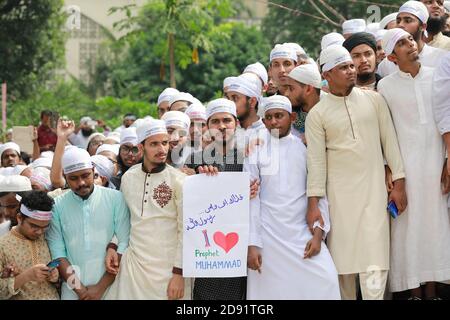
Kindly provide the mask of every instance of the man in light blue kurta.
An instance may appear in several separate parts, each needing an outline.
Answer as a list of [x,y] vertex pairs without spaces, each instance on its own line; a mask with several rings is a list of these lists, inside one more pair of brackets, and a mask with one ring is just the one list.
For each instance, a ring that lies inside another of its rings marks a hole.
[[[118,191],[97,186],[90,183],[90,175],[93,170],[89,169],[90,161],[86,158],[85,167],[75,166],[77,171],[69,172],[64,165],[65,156],[71,156],[68,150],[63,157],[63,165],[66,178],[71,190],[55,199],[55,204],[53,208],[53,218],[46,236],[52,257],[52,259],[64,258],[62,265],[67,273],[67,277],[61,276],[68,281],[63,284],[61,295],[62,300],[75,299],[92,299],[101,298],[115,277],[105,273],[105,259],[107,247],[114,235],[118,241],[118,253],[123,253],[128,245],[130,225],[128,208],[121,193]],[[80,149],[76,148],[75,153],[80,160]],[[78,285],[74,290],[70,289],[78,280]],[[75,272],[77,277],[72,275],[71,267]],[[86,182],[81,182],[84,178]]]

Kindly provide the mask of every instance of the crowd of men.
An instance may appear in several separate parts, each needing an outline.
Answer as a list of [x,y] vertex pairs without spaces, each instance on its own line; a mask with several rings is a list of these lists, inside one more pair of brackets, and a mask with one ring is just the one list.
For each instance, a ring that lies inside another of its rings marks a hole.
[[[52,111],[42,111],[40,125],[33,137],[34,149],[31,164],[14,141],[0,145],[0,299],[184,299],[207,300],[278,299],[391,299],[392,293],[405,292],[410,300],[440,300],[436,284],[450,281],[450,223],[449,219],[450,163],[446,160],[450,144],[450,49],[449,2],[440,0],[406,1],[397,11],[383,18],[380,22],[367,25],[363,18],[344,21],[342,33],[333,32],[322,36],[320,57],[315,61],[298,43],[276,44],[270,53],[270,63],[267,67],[258,62],[248,65],[241,74],[223,79],[223,97],[204,104],[189,93],[167,88],[159,96],[157,102],[159,119],[125,114],[122,126],[112,131],[102,122],[84,116],[77,127],[73,121],[62,119],[52,126]],[[187,176],[198,174],[217,175],[221,172],[249,172],[250,212],[247,277],[183,278],[183,183]]]

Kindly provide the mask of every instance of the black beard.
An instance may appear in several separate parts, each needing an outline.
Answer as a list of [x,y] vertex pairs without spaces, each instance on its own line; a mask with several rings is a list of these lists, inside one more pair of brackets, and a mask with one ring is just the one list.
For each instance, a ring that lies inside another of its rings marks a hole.
[[443,34],[444,35],[448,37],[450,37],[450,31],[445,31],[447,32],[442,32]]
[[374,73],[366,73],[362,74],[358,74],[357,77],[358,82],[365,83],[369,81],[374,75]]
[[245,121],[250,115],[250,106],[248,100],[246,103],[246,109],[245,113],[240,116],[238,116],[238,120],[241,122]]
[[447,20],[445,16],[441,16],[443,17],[434,18],[436,17],[431,17],[428,19],[427,26],[427,30],[429,34],[435,35],[442,31],[443,27],[444,28],[446,21]]
[[91,129],[81,129],[82,135],[85,137],[89,137],[93,132],[93,130]]

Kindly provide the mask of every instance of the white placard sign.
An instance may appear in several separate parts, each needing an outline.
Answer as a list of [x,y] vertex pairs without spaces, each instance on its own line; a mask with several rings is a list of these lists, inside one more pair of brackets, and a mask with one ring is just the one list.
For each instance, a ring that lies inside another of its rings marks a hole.
[[247,256],[249,232],[249,174],[245,172],[222,172],[215,176],[208,176],[201,174],[187,177],[183,186],[183,277],[238,277],[247,275]]

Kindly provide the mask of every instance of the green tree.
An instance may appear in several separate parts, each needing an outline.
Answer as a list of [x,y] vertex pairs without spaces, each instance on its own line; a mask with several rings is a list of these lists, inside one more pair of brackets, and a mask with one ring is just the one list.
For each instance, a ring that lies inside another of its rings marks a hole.
[[[216,96],[221,91],[223,79],[228,76],[240,74],[246,65],[259,61],[267,65],[270,46],[265,36],[256,27],[249,27],[239,23],[223,21],[219,18],[210,34],[206,35],[210,43],[209,50],[202,48],[198,49],[199,60],[197,64],[192,62],[192,46],[178,40],[175,52],[176,61],[179,68],[175,71],[179,90],[190,92],[202,101],[206,101]],[[162,74],[161,61],[167,64],[167,60],[160,60],[164,54],[166,39],[152,23],[161,13],[161,8],[154,7],[146,9],[139,22],[143,30],[132,32],[124,39],[109,44],[101,55],[96,71],[93,77],[96,81],[94,91],[98,91],[105,95],[110,95],[120,97],[127,97],[133,100],[148,101],[156,101],[158,94],[170,84]]]
[[[302,45],[308,53],[316,57],[320,50],[320,44],[322,36],[332,31],[342,32],[341,26],[345,19],[360,18],[366,19],[370,18],[373,13],[370,9],[373,2],[369,1],[347,0],[282,0],[275,3],[282,6],[273,5],[269,5],[269,14],[263,19],[262,28],[263,32],[269,39],[272,44],[286,42],[296,42]],[[390,13],[395,12],[398,8],[406,0],[377,0],[381,12],[381,18]]]
[[5,0],[0,2],[0,32],[1,36],[0,47],[0,80],[8,85],[9,98],[15,99],[28,96],[40,88],[42,83],[50,78],[56,68],[63,66],[64,50],[64,34],[62,28],[66,17],[62,12],[63,0],[41,0],[37,1],[27,0]]

